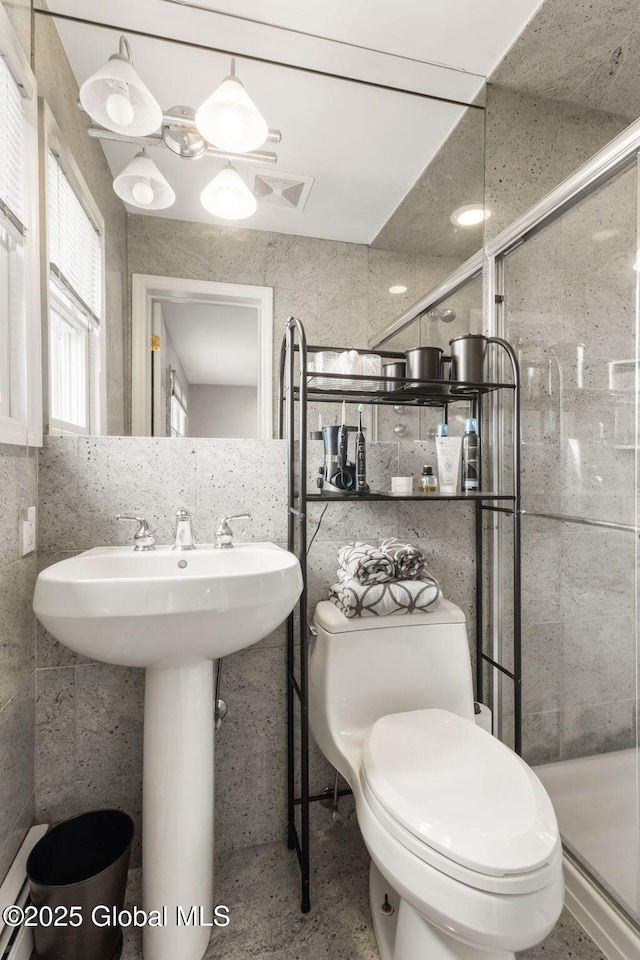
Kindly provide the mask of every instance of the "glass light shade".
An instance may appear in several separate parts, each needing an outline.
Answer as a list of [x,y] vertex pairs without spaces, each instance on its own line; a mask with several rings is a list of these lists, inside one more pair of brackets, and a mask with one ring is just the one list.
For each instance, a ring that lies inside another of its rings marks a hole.
[[239,153],[243,153],[256,149],[264,143],[268,134],[267,123],[247,93],[242,83],[234,76],[228,76],[203,104],[196,111],[195,121],[198,131],[210,143],[219,148]]
[[95,122],[114,132],[136,136],[144,136],[156,132],[162,124],[162,109],[129,62],[116,54],[81,85],[79,95],[82,106]]
[[113,187],[116,194],[127,204],[146,209],[163,209],[172,205],[175,201],[175,193],[166,179],[154,163],[143,151],[136,156],[120,174],[114,180]]
[[234,168],[229,164],[205,187],[201,194],[201,203],[207,211],[217,217],[227,220],[238,220],[245,219],[255,213],[257,206],[257,200]]

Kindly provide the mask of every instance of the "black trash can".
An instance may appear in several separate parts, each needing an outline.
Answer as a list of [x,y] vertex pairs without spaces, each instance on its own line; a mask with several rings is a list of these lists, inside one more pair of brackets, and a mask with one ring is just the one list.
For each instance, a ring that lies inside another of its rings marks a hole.
[[118,960],[122,951],[122,931],[117,921],[117,914],[123,909],[131,844],[134,833],[134,823],[127,814],[116,810],[103,810],[83,814],[54,827],[33,848],[27,862],[27,874],[30,884],[32,904],[38,909],[38,925],[34,928],[35,954],[38,960]]

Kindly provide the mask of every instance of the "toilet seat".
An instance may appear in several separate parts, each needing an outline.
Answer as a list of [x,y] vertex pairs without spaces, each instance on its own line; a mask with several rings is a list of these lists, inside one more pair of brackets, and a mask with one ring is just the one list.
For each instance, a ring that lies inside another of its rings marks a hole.
[[380,821],[407,849],[444,873],[479,889],[520,894],[546,885],[562,852],[553,807],[544,789],[528,766],[502,743],[472,723],[444,709],[426,709],[382,717],[373,724],[365,737],[360,775],[364,797]]

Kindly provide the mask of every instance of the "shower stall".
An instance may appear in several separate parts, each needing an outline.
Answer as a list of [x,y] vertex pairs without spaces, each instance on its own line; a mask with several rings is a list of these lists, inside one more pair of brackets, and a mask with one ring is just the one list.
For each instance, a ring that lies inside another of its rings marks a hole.
[[[640,923],[640,805],[638,721],[639,646],[638,641],[638,329],[639,239],[638,222],[640,121],[629,128],[592,160],[487,246],[485,305],[491,333],[506,337],[517,351],[521,368],[522,560],[522,737],[524,758],[534,767],[554,801],[571,870],[615,904],[631,928]],[[494,553],[492,640],[494,656],[507,663],[511,654],[509,591],[498,589],[505,579],[511,529],[509,517],[492,518]],[[503,740],[512,741],[512,694],[497,676],[490,679]],[[511,430],[506,410],[501,424],[502,438]],[[497,459],[495,470],[509,472]]]

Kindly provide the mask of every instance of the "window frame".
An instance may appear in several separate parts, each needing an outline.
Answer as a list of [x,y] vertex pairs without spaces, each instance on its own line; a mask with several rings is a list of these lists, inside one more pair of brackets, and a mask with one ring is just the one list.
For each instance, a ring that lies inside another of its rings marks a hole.
[[[106,327],[106,278],[105,221],[46,101],[39,97],[39,135],[41,211],[40,244],[41,253],[40,296],[42,307],[42,354],[43,412],[45,432],[56,436],[81,435],[103,435],[106,431],[107,420]],[[49,339],[51,271],[48,236],[48,154],[53,152],[79,201],[96,229],[100,239],[101,298],[100,323],[95,336],[96,351],[91,343],[92,331],[87,332],[89,380],[87,391],[89,407],[89,424],[87,429],[78,429],[77,426],[56,421],[52,424],[50,414],[50,395],[49,366],[50,360]]]
[[11,371],[10,395],[12,409],[18,408],[17,416],[0,416],[0,443],[24,446],[42,446],[42,396],[40,274],[38,175],[38,105],[36,80],[25,54],[14,32],[4,8],[0,3],[0,52],[21,90],[24,106],[25,193],[24,208],[25,241],[24,246],[24,273],[25,307],[23,322],[18,332],[19,363]]

